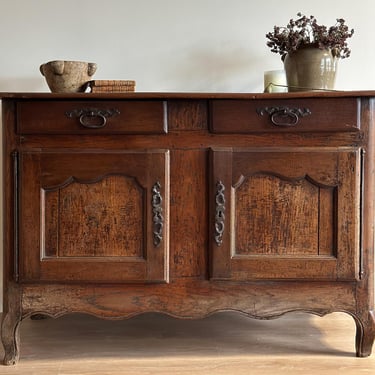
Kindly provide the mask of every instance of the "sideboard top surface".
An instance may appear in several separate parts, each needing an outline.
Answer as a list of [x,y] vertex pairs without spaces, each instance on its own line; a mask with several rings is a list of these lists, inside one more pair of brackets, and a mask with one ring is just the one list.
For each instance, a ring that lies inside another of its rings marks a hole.
[[302,92],[280,93],[226,93],[192,92],[148,92],[114,93],[60,93],[38,92],[0,92],[0,99],[4,100],[11,99],[44,99],[48,100],[71,99],[84,100],[91,99],[179,99],[264,99],[281,99],[327,97],[375,97],[375,90],[373,91],[314,91]]

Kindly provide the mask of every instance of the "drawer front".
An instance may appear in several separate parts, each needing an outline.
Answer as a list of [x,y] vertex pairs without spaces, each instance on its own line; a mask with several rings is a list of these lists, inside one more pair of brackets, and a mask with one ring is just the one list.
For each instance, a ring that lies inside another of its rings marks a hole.
[[56,101],[52,102],[46,101],[22,101],[17,104],[17,132],[20,134],[162,134],[167,132],[166,115],[166,101]]
[[301,132],[305,131],[312,132],[339,131],[357,131],[360,127],[360,102],[355,98],[316,98],[312,99],[294,99],[272,100],[214,100],[210,102],[210,123],[211,131],[215,133],[247,133],[270,132]]

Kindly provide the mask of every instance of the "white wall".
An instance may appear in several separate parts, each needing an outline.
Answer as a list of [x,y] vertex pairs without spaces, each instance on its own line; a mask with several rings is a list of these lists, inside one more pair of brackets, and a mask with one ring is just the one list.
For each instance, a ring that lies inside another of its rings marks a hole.
[[282,67],[279,56],[270,52],[266,44],[265,33],[271,30],[275,24],[284,26],[299,10],[307,15],[314,14],[321,23],[332,25],[337,18],[343,17],[356,32],[350,43],[353,52],[351,58],[340,61],[337,89],[370,89],[375,87],[375,79],[373,38],[374,34],[373,19],[375,8],[373,0],[316,0],[312,1],[288,0],[269,0],[265,1],[243,0],[30,0],[0,0],[0,45],[1,49],[0,68],[0,91],[49,91],[39,71],[39,64],[56,59],[68,59],[92,61],[98,64],[97,79],[136,79],[138,91],[211,91],[258,92],[263,90],[263,71]]
[[263,71],[283,68],[279,56],[270,52],[266,44],[265,34],[276,25],[284,25],[300,11],[307,15],[315,15],[322,24],[332,25],[337,18],[344,18],[349,26],[355,29],[355,34],[350,43],[353,56],[340,62],[337,88],[347,90],[375,88],[375,58],[373,17],[375,8],[373,0],[316,0],[312,1],[288,0],[270,0],[264,1],[242,0],[9,0],[0,0],[0,91],[49,91],[39,71],[40,64],[54,59],[80,60],[96,62],[99,68],[94,79],[136,79],[138,91],[259,92],[263,90]]

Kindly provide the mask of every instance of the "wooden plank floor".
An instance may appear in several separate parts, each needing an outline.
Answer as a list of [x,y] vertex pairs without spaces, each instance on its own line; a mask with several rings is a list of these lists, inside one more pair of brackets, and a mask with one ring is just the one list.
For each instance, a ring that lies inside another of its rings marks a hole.
[[269,321],[254,320],[235,313],[221,313],[202,320],[183,321],[156,314],[148,314],[123,321],[107,321],[84,315],[74,315],[38,321],[26,320],[21,324],[21,360],[17,366],[0,366],[0,374],[45,375],[147,375],[174,375],[199,374],[232,375],[253,374],[257,375],[330,374],[375,374],[375,354],[368,358],[356,358],[354,354],[354,340],[355,328],[353,319],[346,314],[336,313],[323,318],[301,313],[295,314],[288,314],[281,318]]

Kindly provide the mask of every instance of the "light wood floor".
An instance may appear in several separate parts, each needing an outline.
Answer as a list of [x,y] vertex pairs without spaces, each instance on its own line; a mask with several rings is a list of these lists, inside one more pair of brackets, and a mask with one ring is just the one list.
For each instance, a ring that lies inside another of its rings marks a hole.
[[204,375],[208,374],[223,375],[260,375],[271,374],[275,375],[312,374],[326,375],[333,374],[375,374],[375,354],[368,358],[356,358],[354,354],[354,339],[355,329],[353,319],[346,314],[336,313],[322,318],[306,314],[288,314],[281,318],[269,321],[254,320],[235,313],[221,313],[202,320],[190,321],[183,321],[156,314],[149,314],[122,321],[105,321],[90,316],[76,315],[38,321],[26,320],[21,323],[21,359],[18,365],[9,367],[0,366],[0,374],[45,375],[126,375],[182,375],[193,374]]

